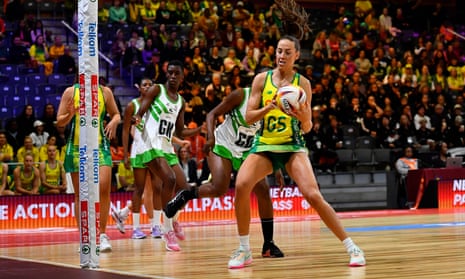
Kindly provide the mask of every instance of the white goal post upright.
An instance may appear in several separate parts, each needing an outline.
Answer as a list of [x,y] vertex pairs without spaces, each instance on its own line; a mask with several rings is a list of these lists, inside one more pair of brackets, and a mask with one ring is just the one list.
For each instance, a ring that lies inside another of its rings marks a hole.
[[99,107],[98,98],[99,78],[98,73],[99,69],[98,60],[98,38],[97,34],[98,16],[98,4],[97,0],[78,0],[78,56],[80,92],[79,97],[79,192],[80,199],[79,201],[80,211],[80,264],[82,268],[99,268],[99,229],[100,217],[99,194],[99,145],[98,141],[99,125]]

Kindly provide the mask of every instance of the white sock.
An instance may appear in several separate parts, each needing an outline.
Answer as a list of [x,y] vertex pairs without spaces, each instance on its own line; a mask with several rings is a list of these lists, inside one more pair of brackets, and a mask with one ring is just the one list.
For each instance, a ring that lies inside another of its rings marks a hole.
[[149,223],[152,228],[153,226],[153,221],[154,223],[153,218],[149,218],[148,221],[149,219]]
[[153,221],[152,226],[159,225],[161,225],[161,218],[162,210],[153,210]]
[[120,213],[123,218],[126,219],[128,217],[129,211],[130,211],[128,206],[124,207],[123,209],[121,209]]
[[173,222],[172,218],[168,218],[163,212],[164,220],[163,224],[164,226],[164,232],[174,231],[172,223],[172,220]]
[[352,249],[357,247],[350,237],[347,237],[344,241],[343,239],[343,243],[348,253],[350,253],[350,252]]
[[239,236],[240,243],[240,247],[242,250],[249,251],[250,249],[250,245],[249,241],[250,239],[249,235],[245,235],[243,236]]
[[133,229],[139,229],[140,227],[140,213],[134,213],[132,214],[133,222]]

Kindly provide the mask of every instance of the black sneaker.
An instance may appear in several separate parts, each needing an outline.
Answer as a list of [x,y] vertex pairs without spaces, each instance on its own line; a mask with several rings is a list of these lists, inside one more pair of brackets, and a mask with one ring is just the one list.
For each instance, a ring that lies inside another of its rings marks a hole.
[[172,218],[177,212],[178,211],[185,206],[188,201],[189,201],[190,193],[188,190],[180,190],[173,199],[169,201],[164,209],[165,214],[168,218]]
[[285,257],[282,251],[275,245],[273,241],[271,241],[263,244],[262,255],[262,257],[275,258]]

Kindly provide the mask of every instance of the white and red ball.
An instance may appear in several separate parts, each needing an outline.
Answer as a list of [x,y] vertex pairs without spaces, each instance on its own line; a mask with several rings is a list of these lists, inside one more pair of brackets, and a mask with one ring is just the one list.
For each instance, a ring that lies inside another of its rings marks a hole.
[[279,88],[277,92],[276,99],[277,105],[284,113],[289,114],[294,111],[300,110],[300,106],[306,102],[306,92],[299,86],[290,85],[288,86],[284,86]]

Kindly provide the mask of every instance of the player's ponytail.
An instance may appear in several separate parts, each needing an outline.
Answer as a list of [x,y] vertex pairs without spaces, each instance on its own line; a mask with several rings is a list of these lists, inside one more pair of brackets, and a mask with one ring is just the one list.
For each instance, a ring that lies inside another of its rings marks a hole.
[[298,41],[302,40],[306,32],[310,32],[311,30],[308,24],[308,20],[309,16],[303,7],[302,7],[293,0],[275,0],[277,7],[281,10],[282,14],[282,27],[284,34],[289,35],[295,37]]

